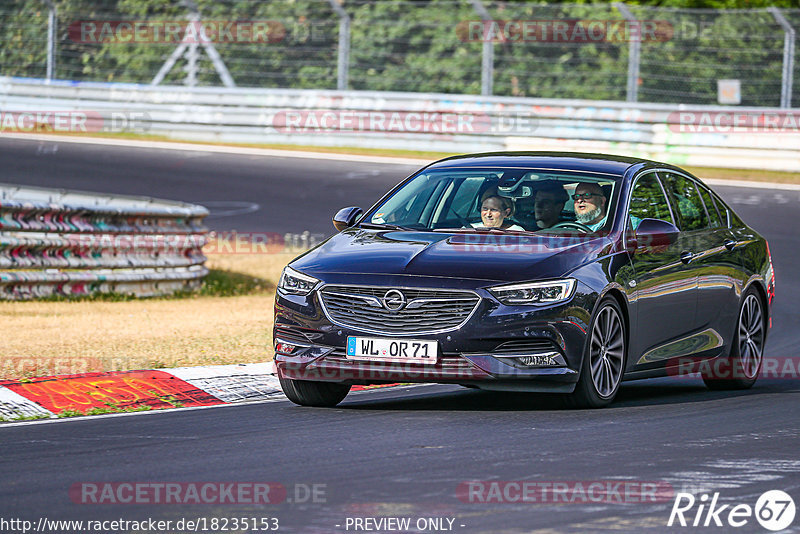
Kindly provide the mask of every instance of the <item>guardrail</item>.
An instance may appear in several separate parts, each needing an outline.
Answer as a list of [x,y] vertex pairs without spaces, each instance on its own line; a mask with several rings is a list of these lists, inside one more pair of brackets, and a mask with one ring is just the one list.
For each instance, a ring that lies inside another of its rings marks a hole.
[[52,296],[74,296],[98,293],[115,293],[151,296],[198,289],[208,271],[202,250],[207,231],[202,222],[209,210],[201,206],[141,197],[112,196],[0,184],[0,299],[23,299]]
[[353,91],[174,87],[35,80],[0,77],[0,107],[3,111],[0,133],[34,131],[75,132],[106,132],[131,131],[187,140],[226,142],[428,150],[459,153],[492,150],[566,150],[630,155],[665,161],[681,165],[800,171],[800,110],[719,106],[696,106],[463,95]]

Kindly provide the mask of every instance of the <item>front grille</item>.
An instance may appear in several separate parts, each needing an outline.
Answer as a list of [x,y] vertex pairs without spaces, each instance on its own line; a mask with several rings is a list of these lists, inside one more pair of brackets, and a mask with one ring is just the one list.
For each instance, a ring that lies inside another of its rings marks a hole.
[[[416,335],[436,333],[456,329],[466,321],[480,303],[480,297],[473,292],[452,290],[361,286],[325,286],[320,292],[323,309],[330,320],[337,325],[369,332],[383,334]],[[400,291],[405,299],[405,306],[396,312],[386,308],[382,300],[388,291],[394,289]]]
[[303,344],[313,343],[323,335],[322,333],[311,329],[300,329],[300,327],[295,327],[283,324],[277,324],[275,327],[275,336],[289,342],[294,341]]

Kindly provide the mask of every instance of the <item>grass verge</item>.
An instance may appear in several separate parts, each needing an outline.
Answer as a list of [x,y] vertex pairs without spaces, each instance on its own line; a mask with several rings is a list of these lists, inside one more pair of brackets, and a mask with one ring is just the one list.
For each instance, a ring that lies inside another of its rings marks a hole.
[[206,263],[211,271],[206,286],[198,293],[177,297],[134,299],[111,296],[86,299],[18,302],[0,301],[0,315],[6,334],[0,337],[0,377],[9,379],[76,373],[263,362],[272,359],[272,333],[274,289],[282,269],[296,254],[212,254]]

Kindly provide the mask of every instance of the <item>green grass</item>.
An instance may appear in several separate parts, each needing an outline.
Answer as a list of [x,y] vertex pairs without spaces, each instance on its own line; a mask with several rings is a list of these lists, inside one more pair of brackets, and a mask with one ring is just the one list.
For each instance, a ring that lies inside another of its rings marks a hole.
[[[145,404],[137,404],[123,407],[110,402],[105,402],[106,407],[94,407],[84,411],[73,409],[66,409],[54,414],[58,418],[63,418],[87,416],[108,414],[115,413],[130,413],[148,411],[161,408],[154,408]],[[21,414],[12,418],[0,416],[0,422],[12,422],[50,419],[52,416],[45,414],[27,415]],[[150,391],[154,396],[176,408],[184,407],[183,405],[176,397],[165,395],[159,395],[154,391]]]
[[[218,269],[209,269],[209,273],[204,279],[201,288],[195,291],[180,291],[176,293],[145,297],[149,299],[177,299],[194,298],[202,296],[219,297],[225,297],[264,293],[275,289],[275,284],[267,280],[246,274]],[[37,299],[43,302],[72,302],[76,301],[121,302],[138,300],[142,298],[130,293],[111,293],[92,293],[84,295],[54,295]]]
[[175,408],[179,408],[184,406],[182,402],[179,401],[176,397],[169,395],[159,395],[156,391],[150,390],[149,393],[157,397],[161,401],[169,404]]
[[130,406],[123,407],[111,402],[105,402],[106,406],[104,407],[94,407],[85,411],[70,409],[63,410],[55,415],[59,418],[75,417],[82,416],[99,415],[113,413],[131,413],[136,412],[149,411],[153,409],[151,406],[144,404],[137,404]]
[[203,285],[198,295],[223,297],[244,295],[267,292],[275,289],[274,283],[260,278],[241,273],[215,269],[210,269],[209,274],[205,277]]
[[51,418],[51,416],[46,414],[26,415],[20,413],[16,416],[10,418],[2,416],[0,416],[0,422],[8,422],[27,421],[47,419]]

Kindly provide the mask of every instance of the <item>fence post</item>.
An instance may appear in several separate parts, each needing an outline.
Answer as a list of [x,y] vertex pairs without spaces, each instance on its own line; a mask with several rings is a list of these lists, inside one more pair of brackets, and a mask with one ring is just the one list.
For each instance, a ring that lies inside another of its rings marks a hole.
[[[486,28],[483,28],[482,34],[483,38],[482,51],[481,80],[481,95],[489,96],[493,94],[494,51],[494,44],[492,39],[487,39]],[[469,0],[472,6],[481,18],[484,23],[491,21],[492,19],[489,13],[482,4],[480,0]]]
[[181,56],[186,52],[187,65],[185,69],[187,74],[184,84],[193,88],[196,84],[197,62],[199,58],[197,52],[199,40],[225,86],[231,88],[236,86],[224,62],[211,41],[206,35],[201,22],[201,17],[197,6],[194,0],[181,0],[180,4],[188,8],[190,12],[187,25],[184,29],[184,36],[181,43],[166,60],[150,84],[154,86],[159,85]]
[[[627,80],[627,95],[626,100],[629,102],[638,102],[638,83],[640,71],[641,33],[639,28],[639,32],[634,36],[629,33],[631,37],[629,41],[629,54]],[[628,21],[633,23],[636,19],[626,5],[620,2],[614,2],[613,5],[622,15]]]
[[186,86],[193,87],[197,86],[197,72],[198,68],[197,63],[199,56],[197,49],[199,45],[195,42],[189,44],[185,57],[186,57],[187,63],[184,69],[187,74],[184,83]]
[[784,29],[784,44],[782,74],[781,97],[780,108],[791,108],[795,47],[795,31],[777,7],[771,7],[767,10],[772,14],[776,21]]
[[337,0],[328,0],[332,8],[340,16],[338,50],[337,83],[337,89],[343,91],[348,89],[349,68],[350,56],[350,17]]
[[53,80],[55,76],[55,44],[57,20],[57,9],[52,0],[44,0],[47,5],[49,11],[48,18],[47,56],[46,79],[49,80]]

